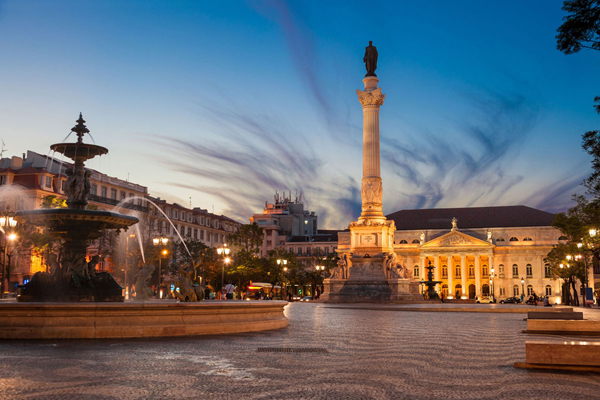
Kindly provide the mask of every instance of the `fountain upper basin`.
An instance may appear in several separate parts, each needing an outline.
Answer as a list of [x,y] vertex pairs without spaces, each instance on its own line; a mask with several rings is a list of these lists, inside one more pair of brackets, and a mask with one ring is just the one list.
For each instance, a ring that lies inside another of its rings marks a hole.
[[109,211],[91,210],[63,209],[37,209],[39,210],[20,211],[15,215],[15,219],[21,223],[26,223],[37,226],[44,226],[49,228],[53,235],[60,237],[79,235],[83,235],[89,239],[100,237],[105,229],[121,229],[126,228],[138,222],[138,218],[128,215]]

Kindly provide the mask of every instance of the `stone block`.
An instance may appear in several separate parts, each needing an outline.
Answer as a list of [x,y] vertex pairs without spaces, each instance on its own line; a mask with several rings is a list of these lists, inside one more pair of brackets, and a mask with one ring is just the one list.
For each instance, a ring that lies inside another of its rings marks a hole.
[[548,342],[526,341],[526,364],[535,364],[559,366],[577,366],[600,367],[600,342],[576,341],[565,341],[557,343]]

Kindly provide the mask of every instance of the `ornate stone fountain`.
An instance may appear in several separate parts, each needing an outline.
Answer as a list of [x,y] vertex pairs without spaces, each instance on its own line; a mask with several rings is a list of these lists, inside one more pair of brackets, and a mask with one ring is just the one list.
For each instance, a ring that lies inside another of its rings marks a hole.
[[49,257],[50,273],[39,272],[34,275],[29,283],[21,286],[17,299],[22,302],[35,301],[85,301],[89,302],[110,301],[123,301],[122,288],[108,272],[97,273],[95,268],[99,260],[97,256],[87,263],[86,252],[90,241],[98,238],[107,230],[122,230],[138,222],[137,217],[106,211],[86,210],[91,186],[90,181],[91,171],[85,169],[84,162],[95,157],[108,153],[108,148],[83,142],[83,135],[89,132],[80,113],[77,125],[71,130],[77,134],[77,143],[61,143],[52,145],[51,149],[66,156],[74,161],[74,168],[65,171],[68,178],[64,185],[68,209],[42,209],[18,212],[15,217],[21,223],[47,228],[52,235],[63,240],[60,263],[56,256]]

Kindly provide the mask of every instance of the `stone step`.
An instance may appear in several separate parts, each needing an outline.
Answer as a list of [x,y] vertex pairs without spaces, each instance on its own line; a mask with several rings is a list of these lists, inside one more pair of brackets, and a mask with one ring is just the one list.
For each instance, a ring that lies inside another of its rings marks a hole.
[[593,336],[600,336],[600,321],[588,320],[571,320],[537,319],[527,319],[527,330],[522,331],[523,333],[560,334],[582,335]]
[[526,363],[516,362],[513,365],[517,368],[538,368],[547,369],[549,368],[585,370],[590,371],[600,371],[600,342],[578,341],[546,342],[540,341],[526,341]]
[[526,319],[547,319],[568,320],[583,320],[583,312],[551,312],[529,311]]

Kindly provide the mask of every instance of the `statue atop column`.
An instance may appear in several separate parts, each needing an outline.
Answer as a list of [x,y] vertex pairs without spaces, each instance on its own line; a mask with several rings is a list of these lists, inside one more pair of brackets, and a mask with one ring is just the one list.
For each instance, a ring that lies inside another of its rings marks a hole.
[[363,60],[365,62],[367,73],[364,77],[371,76],[376,77],[375,70],[377,69],[377,65],[378,53],[376,47],[372,45],[372,41],[369,41],[369,46],[366,47],[365,54]]

